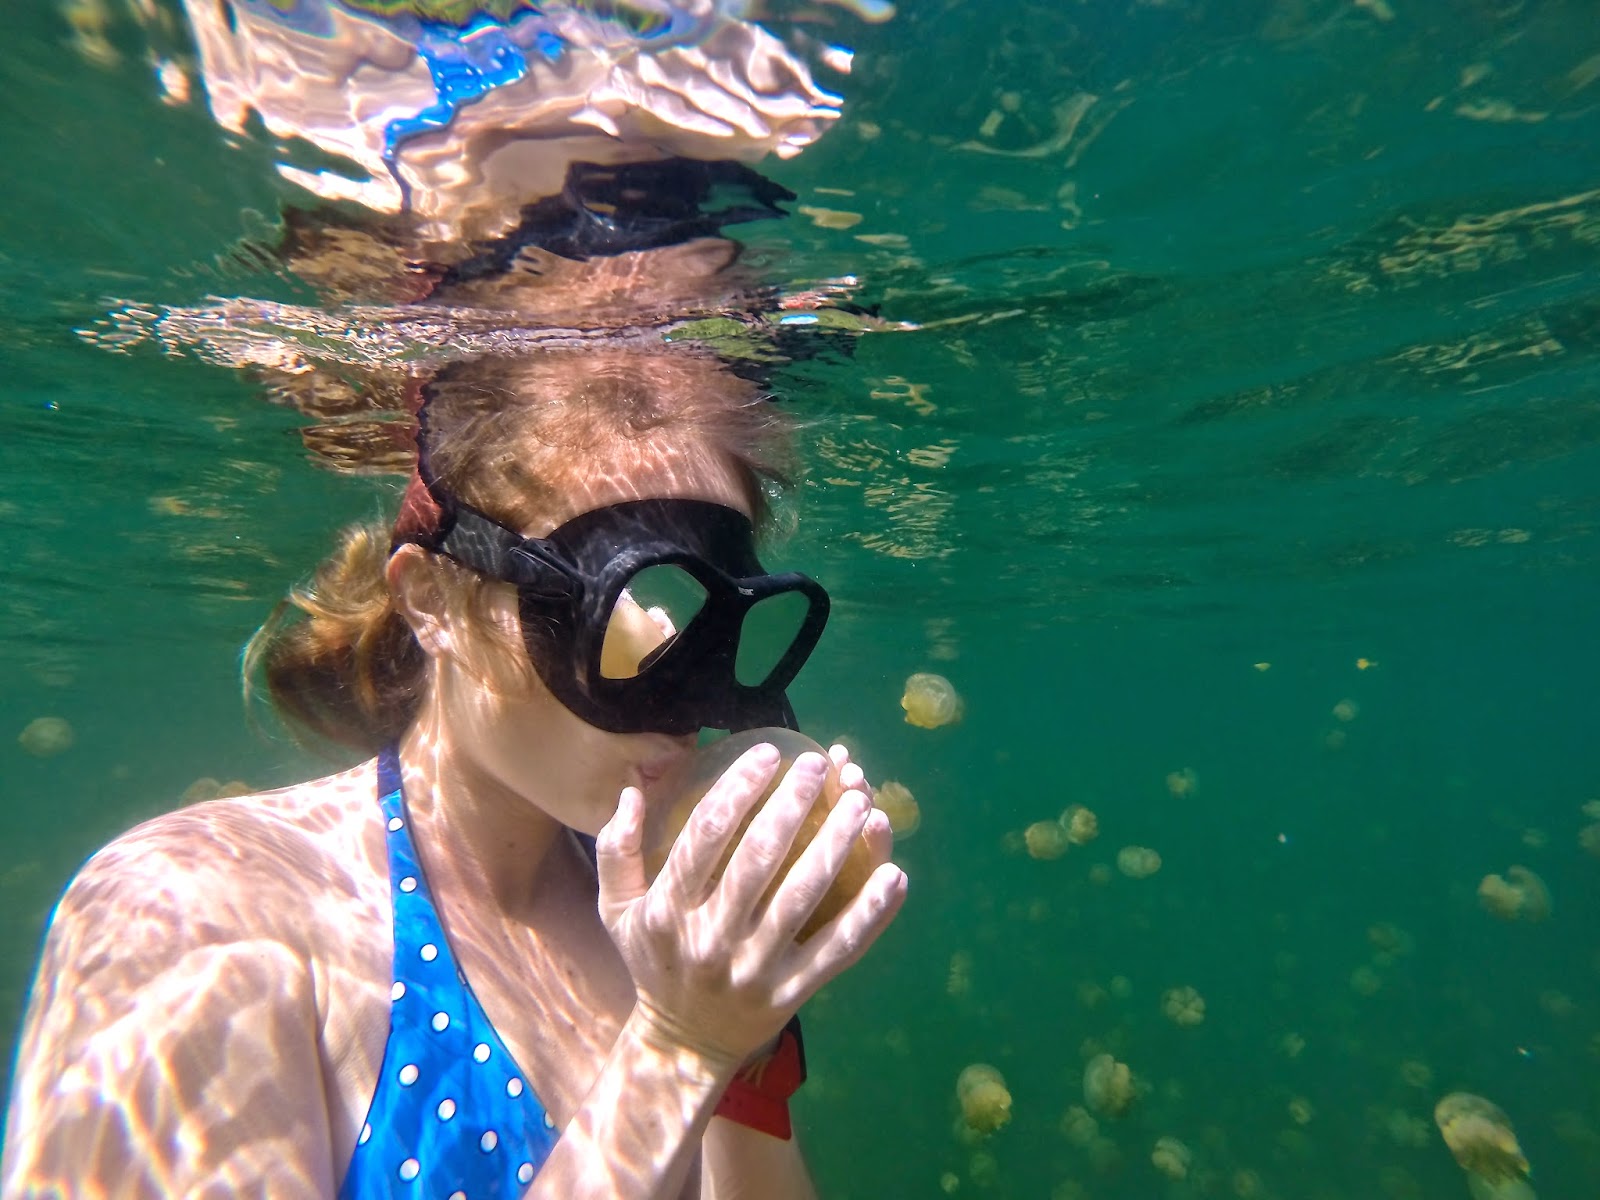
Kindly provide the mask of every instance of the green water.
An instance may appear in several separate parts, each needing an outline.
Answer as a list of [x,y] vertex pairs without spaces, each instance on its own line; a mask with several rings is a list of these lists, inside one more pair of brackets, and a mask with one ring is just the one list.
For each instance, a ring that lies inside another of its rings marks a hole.
[[[913,881],[905,913],[872,955],[807,1010],[812,1077],[796,1105],[825,1196],[937,1196],[948,1171],[964,1195],[1146,1197],[1170,1190],[1147,1161],[1157,1136],[1175,1135],[1195,1151],[1189,1195],[1232,1196],[1250,1170],[1268,1197],[1465,1197],[1465,1181],[1432,1127],[1433,1102],[1456,1088],[1489,1096],[1512,1116],[1543,1198],[1600,1195],[1600,861],[1580,850],[1581,804],[1600,794],[1594,749],[1600,650],[1600,30],[1590,3],[966,4],[909,3],[889,26],[845,29],[859,51],[843,125],[797,161],[770,169],[808,205],[862,215],[843,232],[797,217],[746,232],[779,279],[855,274],[884,315],[938,327],[862,339],[853,358],[798,366],[778,382],[810,427],[800,526],[780,556],[831,589],[835,619],[793,696],[810,732],[847,735],[876,777],[903,779],[922,803],[923,827],[897,854]],[[145,348],[115,357],[75,337],[118,300],[193,304],[209,294],[284,296],[284,283],[225,261],[240,239],[268,228],[281,200],[264,146],[228,147],[200,106],[162,107],[130,23],[110,25],[118,65],[86,64],[53,9],[33,2],[8,15],[0,234],[0,512],[8,534],[1,604],[0,1025],[15,1029],[49,905],[83,856],[205,775],[275,786],[322,767],[248,725],[238,698],[237,650],[288,584],[313,567],[338,523],[393,504],[392,483],[336,477],[308,466],[290,413],[267,406],[249,380]],[[1123,1162],[1101,1170],[1057,1128],[1080,1094],[1085,1047],[1113,1049],[1151,1089],[1124,1120],[1101,1124]],[[975,1060],[997,1065],[1014,1093],[1014,1120],[980,1146],[953,1134],[955,1076]],[[1555,911],[1541,924],[1498,922],[1477,904],[1477,881],[1519,862],[1543,876]],[[900,684],[919,669],[946,673],[967,699],[964,723],[931,732],[901,722]],[[1017,850],[1020,830],[1077,802],[1099,813],[1101,838],[1053,862]],[[41,714],[69,720],[76,744],[51,759],[25,755],[13,735]],[[1092,878],[1126,844],[1157,848],[1164,864],[1150,879]],[[1181,1030],[1160,1015],[1162,991],[1185,983],[1205,996],[1205,1023]],[[1408,1116],[1427,1122],[1420,1146],[1392,1136]],[[1180,799],[1164,780],[1188,768],[1198,785]],[[1425,1087],[1401,1079],[1408,1059],[1431,1069]]]

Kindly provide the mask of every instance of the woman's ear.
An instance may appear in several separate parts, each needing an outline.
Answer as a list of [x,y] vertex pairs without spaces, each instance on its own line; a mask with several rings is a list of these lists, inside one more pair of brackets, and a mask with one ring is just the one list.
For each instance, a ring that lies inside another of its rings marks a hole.
[[439,576],[438,568],[427,551],[412,542],[396,549],[387,561],[386,576],[398,612],[406,620],[418,643],[426,654],[435,659],[448,655],[453,648],[452,639],[455,625],[450,618],[446,593]]

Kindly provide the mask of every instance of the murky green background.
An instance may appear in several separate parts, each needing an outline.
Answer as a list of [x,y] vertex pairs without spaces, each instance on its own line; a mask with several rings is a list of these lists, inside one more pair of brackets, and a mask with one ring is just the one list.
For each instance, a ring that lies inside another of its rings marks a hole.
[[[903,779],[920,799],[925,823],[899,854],[913,881],[905,914],[872,956],[807,1010],[812,1076],[797,1109],[826,1196],[937,1196],[948,1171],[963,1195],[1147,1197],[1169,1189],[1147,1160],[1160,1134],[1194,1148],[1194,1195],[1464,1197],[1465,1181],[1431,1126],[1432,1103],[1453,1088],[1486,1094],[1511,1114],[1545,1198],[1600,1194],[1600,861],[1580,849],[1581,804],[1600,794],[1595,748],[1600,647],[1600,32],[1591,3],[1306,0],[1278,3],[909,3],[891,26],[839,25],[860,52],[843,125],[798,162],[772,168],[808,205],[861,214],[846,231],[796,218],[747,232],[792,282],[852,272],[885,315],[939,327],[863,340],[852,359],[797,367],[782,384],[811,427],[800,529],[781,556],[831,588],[836,618],[794,696],[808,730],[849,737],[876,777]],[[291,414],[266,406],[248,380],[147,348],[115,357],[74,337],[117,300],[192,304],[209,294],[285,296],[284,284],[227,258],[280,208],[265,146],[229,147],[199,105],[161,106],[138,32],[112,7],[112,64],[86,62],[54,8],[37,0],[7,10],[0,203],[0,682],[0,1026],[14,1030],[48,908],[83,856],[205,775],[281,785],[320,767],[248,725],[238,697],[237,650],[288,584],[314,566],[336,524],[393,503],[388,483],[339,478],[307,465]],[[1112,1048],[1151,1089],[1126,1119],[1102,1124],[1122,1162],[1094,1164],[1057,1129],[1080,1090],[1085,1048]],[[999,1066],[1014,1093],[1014,1121],[980,1146],[953,1134],[955,1076],[974,1060]],[[1519,862],[1543,876],[1555,901],[1547,923],[1500,923],[1477,905],[1477,880]],[[963,724],[929,732],[900,721],[900,684],[918,669],[945,672],[967,698]],[[1074,802],[1099,812],[1101,839],[1046,863],[1017,849],[1019,831]],[[25,755],[14,736],[41,714],[69,720],[77,742],[51,759]],[[1163,869],[1146,880],[1091,878],[1128,843],[1159,849]],[[1183,983],[1205,995],[1205,1023],[1179,1030],[1160,1015],[1161,992]],[[1187,768],[1198,785],[1178,798],[1164,780]],[[1431,1069],[1426,1087],[1403,1081],[1407,1059]]]

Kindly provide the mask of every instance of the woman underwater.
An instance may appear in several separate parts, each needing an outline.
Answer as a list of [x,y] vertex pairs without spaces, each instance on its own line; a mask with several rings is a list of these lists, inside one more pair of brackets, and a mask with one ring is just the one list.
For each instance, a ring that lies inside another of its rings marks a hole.
[[[708,357],[608,350],[449,367],[423,390],[419,467],[393,531],[357,527],[293,601],[300,619],[267,627],[252,649],[281,712],[327,737],[377,753],[354,770],[271,793],[204,803],[162,816],[117,839],[89,862],[59,902],[23,1033],[5,1141],[4,1196],[806,1196],[814,1194],[783,1105],[797,1078],[796,1009],[867,950],[897,914],[907,887],[860,769],[834,747],[847,793],[765,906],[761,901],[825,775],[821,755],[801,755],[742,837],[721,880],[712,871],[778,766],[770,746],[747,751],[698,806],[653,883],[642,866],[643,793],[693,748],[696,730],[768,723],[788,712],[782,692],[815,641],[826,597],[803,576],[764,574],[753,551],[768,489],[783,478],[789,433],[778,410]],[[741,684],[732,668],[746,608],[770,596],[802,597],[805,620],[761,687]],[[623,586],[638,566],[670,559],[707,586],[704,608],[683,630],[637,608]],[[803,945],[795,936],[858,836],[868,842],[876,869],[850,906]],[[626,639],[621,671],[601,665],[607,636]]]

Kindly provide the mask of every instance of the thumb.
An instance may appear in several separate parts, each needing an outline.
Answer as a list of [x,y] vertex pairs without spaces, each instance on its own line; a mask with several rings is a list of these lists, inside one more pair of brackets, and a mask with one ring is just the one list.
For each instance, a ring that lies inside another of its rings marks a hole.
[[599,886],[599,910],[603,921],[609,928],[625,909],[645,893],[649,885],[642,854],[644,799],[639,789],[628,786],[622,791],[616,812],[600,832],[596,840],[596,861]]

